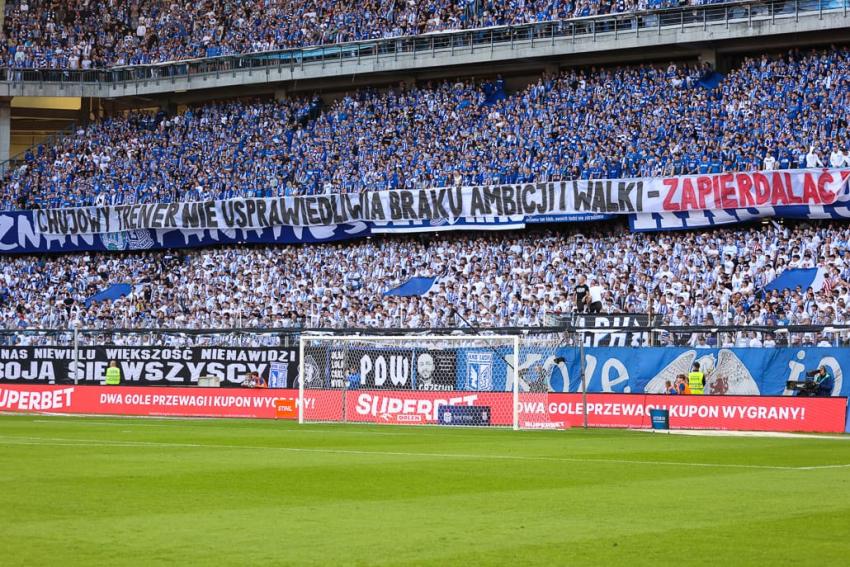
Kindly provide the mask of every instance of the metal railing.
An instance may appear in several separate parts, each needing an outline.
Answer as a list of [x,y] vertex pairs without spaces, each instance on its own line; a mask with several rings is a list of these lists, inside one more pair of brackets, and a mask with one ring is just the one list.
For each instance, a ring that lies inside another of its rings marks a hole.
[[561,335],[564,346],[577,346],[583,341],[585,346],[672,347],[703,348],[745,348],[758,345],[752,341],[758,341],[763,348],[782,347],[850,347],[850,324],[831,325],[747,326],[621,326],[600,327],[574,326],[476,328],[467,326],[443,328],[380,328],[340,329],[299,327],[295,328],[235,328],[213,329],[168,328],[152,329],[43,329],[0,330],[0,347],[25,346],[97,346],[101,345],[182,347],[189,346],[247,346],[296,347],[302,333],[326,335],[393,335],[408,334],[412,336],[462,334],[535,335]]
[[600,36],[616,40],[622,37],[661,32],[668,29],[707,28],[711,26],[728,26],[732,23],[785,19],[797,19],[801,16],[847,15],[850,0],[770,0],[751,2],[735,2],[586,17],[517,25],[501,26],[313,46],[282,50],[91,70],[0,68],[0,81],[15,83],[24,82],[99,85],[116,85],[136,82],[181,79],[240,71],[302,68],[306,65],[341,65],[345,62],[392,59],[400,56],[425,57],[461,52],[467,53],[490,49],[507,44],[529,46],[552,44],[560,40],[595,39]]
[[8,170],[20,166],[26,162],[26,157],[28,152],[32,152],[41,146],[46,148],[56,145],[63,139],[75,133],[78,123],[73,123],[61,129],[51,133],[39,141],[33,143],[25,149],[11,156],[7,160],[0,162],[0,174],[4,173]]

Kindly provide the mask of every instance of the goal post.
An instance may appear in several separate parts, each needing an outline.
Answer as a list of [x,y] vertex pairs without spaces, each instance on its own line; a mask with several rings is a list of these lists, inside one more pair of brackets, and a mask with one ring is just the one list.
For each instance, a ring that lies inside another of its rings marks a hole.
[[550,415],[549,392],[553,390],[553,376],[558,375],[561,385],[568,382],[564,353],[565,349],[561,336],[523,333],[514,335],[356,335],[302,334],[299,345],[298,422],[337,422],[495,426],[519,429],[564,427],[563,418],[559,421]]
[[302,334],[299,345],[298,422],[338,422],[498,426],[519,428],[518,400],[520,389],[516,361],[520,359],[520,337],[515,335],[334,335]]
[[571,375],[576,376],[577,350],[568,344],[564,333],[548,332],[524,332],[520,342],[520,363],[518,369],[519,380],[517,397],[519,429],[562,429],[568,427],[567,420],[555,407],[559,405],[551,395],[570,392],[575,385]]

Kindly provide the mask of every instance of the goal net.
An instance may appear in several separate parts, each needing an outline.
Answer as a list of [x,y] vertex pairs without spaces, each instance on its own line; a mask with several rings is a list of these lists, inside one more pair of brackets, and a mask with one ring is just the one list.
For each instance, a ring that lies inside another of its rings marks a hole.
[[517,424],[519,429],[559,429],[567,426],[563,416],[559,416],[557,411],[553,411],[551,392],[570,392],[570,375],[568,369],[568,355],[573,354],[565,345],[560,334],[554,334],[524,335],[520,340],[518,373],[519,382],[516,388]]
[[558,363],[555,342],[541,339],[530,340],[526,337],[498,335],[396,336],[341,336],[304,334],[299,341],[299,422],[356,422],[363,423],[495,426],[519,428],[550,427],[551,420],[546,409],[552,371]]

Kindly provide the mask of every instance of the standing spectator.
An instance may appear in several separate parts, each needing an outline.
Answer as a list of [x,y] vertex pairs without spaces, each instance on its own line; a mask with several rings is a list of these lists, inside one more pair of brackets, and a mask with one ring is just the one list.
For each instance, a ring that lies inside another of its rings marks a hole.
[[777,161],[769,149],[763,161],[762,169],[766,171],[770,171],[774,170],[776,165]]
[[604,288],[600,284],[598,279],[592,278],[588,293],[589,297],[589,311],[592,313],[600,313],[602,310],[602,304]]
[[830,155],[830,165],[835,168],[840,168],[846,166],[848,162],[848,157],[837,144],[833,146],[833,150]]
[[583,274],[579,274],[577,283],[574,288],[574,303],[576,307],[576,311],[580,313],[587,312],[590,302],[589,288],[586,282],[586,278]]
[[805,159],[806,167],[809,168],[823,167],[823,163],[820,157],[815,151],[815,146],[811,145],[808,153],[806,154]]

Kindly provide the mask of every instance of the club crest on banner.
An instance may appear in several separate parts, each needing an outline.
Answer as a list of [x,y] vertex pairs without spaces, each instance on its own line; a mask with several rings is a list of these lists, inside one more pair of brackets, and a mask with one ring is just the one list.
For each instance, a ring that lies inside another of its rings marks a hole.
[[467,355],[467,372],[470,388],[472,391],[488,391],[493,389],[493,353],[487,352],[482,353],[478,352],[469,352]]

